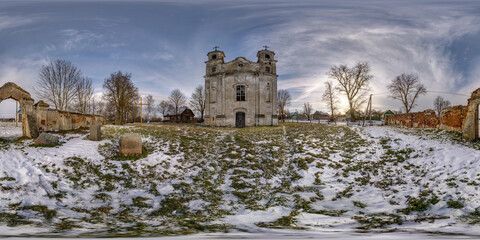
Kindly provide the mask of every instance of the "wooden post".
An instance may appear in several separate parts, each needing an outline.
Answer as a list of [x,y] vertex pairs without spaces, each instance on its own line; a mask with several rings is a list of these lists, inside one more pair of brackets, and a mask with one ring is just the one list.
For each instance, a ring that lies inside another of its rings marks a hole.
[[147,106],[151,104],[143,104],[142,98],[141,96],[140,101],[141,99],[140,104],[135,104],[138,105],[139,105],[141,109],[141,121],[140,125],[144,124],[143,123],[143,107],[144,105]]

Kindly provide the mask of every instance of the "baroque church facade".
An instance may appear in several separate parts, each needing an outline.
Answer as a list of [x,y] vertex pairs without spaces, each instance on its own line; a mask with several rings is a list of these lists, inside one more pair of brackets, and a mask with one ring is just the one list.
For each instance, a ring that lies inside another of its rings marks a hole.
[[278,125],[277,93],[277,82],[275,53],[266,48],[257,52],[257,62],[250,61],[243,57],[238,57],[229,62],[224,62],[225,56],[224,51],[215,50],[207,54],[205,82],[205,126],[212,126],[240,127],[253,126],[274,126]]

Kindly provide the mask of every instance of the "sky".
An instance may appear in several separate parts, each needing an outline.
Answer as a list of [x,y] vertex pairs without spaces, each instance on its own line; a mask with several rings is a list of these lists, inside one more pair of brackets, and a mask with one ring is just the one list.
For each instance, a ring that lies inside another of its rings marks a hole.
[[[141,95],[153,95],[158,103],[166,98],[173,89],[180,89],[186,96],[190,96],[195,87],[204,83],[206,54],[216,45],[226,54],[226,62],[241,56],[256,62],[256,53],[266,44],[276,53],[278,81],[278,89],[288,89],[293,99],[290,109],[301,109],[304,102],[310,102],[315,110],[328,110],[321,98],[325,81],[330,80],[326,74],[332,66],[343,64],[352,66],[359,61],[369,61],[373,77],[370,86],[373,97],[373,108],[399,110],[402,103],[388,97],[387,86],[395,76],[405,73],[416,73],[429,92],[420,98],[414,112],[432,108],[434,98],[440,95],[455,105],[465,104],[471,92],[480,87],[480,0],[437,1],[381,0],[292,1],[288,0],[264,1],[234,0],[158,1],[0,1],[0,84],[14,82],[31,93],[35,100],[39,100],[34,91],[41,66],[57,59],[65,59],[79,67],[85,75],[93,80],[96,97],[101,97],[103,81],[112,73],[118,71],[129,72]],[[0,116],[13,115],[15,107],[13,99],[0,103]]]

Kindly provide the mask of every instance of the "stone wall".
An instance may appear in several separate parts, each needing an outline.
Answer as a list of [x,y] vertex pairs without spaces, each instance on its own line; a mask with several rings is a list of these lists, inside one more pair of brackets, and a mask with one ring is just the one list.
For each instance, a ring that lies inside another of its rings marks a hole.
[[480,103],[480,88],[472,92],[471,96],[468,100],[468,103],[466,117],[464,122],[463,131],[463,135],[465,138],[473,140],[473,139],[480,138],[480,132],[479,127],[480,129],[479,118],[479,110],[478,110]]
[[433,110],[426,110],[426,111],[414,113],[388,115],[385,121],[387,125],[395,125],[407,127],[412,128],[438,128],[440,125],[440,119],[438,118]]
[[456,131],[461,132],[463,129],[464,124],[468,109],[467,106],[458,105],[458,106],[449,107],[442,110],[440,119],[441,123],[439,128],[444,129],[450,131]]
[[69,130],[81,128],[87,128],[94,124],[98,124],[103,125],[105,121],[104,117],[95,115],[85,114],[70,112],[54,110],[46,108],[42,108],[37,106],[36,112],[37,118],[37,124],[38,130],[43,131],[50,131]]
[[103,125],[105,121],[104,117],[100,116],[70,112],[54,110],[49,109],[49,105],[41,100],[35,104],[29,93],[14,83],[10,82],[6,82],[0,89],[0,102],[7,99],[14,99],[20,103],[22,110],[22,132],[23,136],[33,138],[38,137],[38,131],[49,131],[70,130],[85,127],[89,127],[93,124],[98,124]]
[[452,131],[462,132],[464,137],[471,140],[478,138],[480,138],[479,108],[480,102],[480,88],[472,92],[471,96],[468,100],[468,105],[464,106],[460,105],[446,108],[442,110],[440,118],[436,116],[434,110],[427,110],[423,112],[404,114],[400,114],[388,115],[385,121],[385,125],[395,125],[413,128],[437,128]]

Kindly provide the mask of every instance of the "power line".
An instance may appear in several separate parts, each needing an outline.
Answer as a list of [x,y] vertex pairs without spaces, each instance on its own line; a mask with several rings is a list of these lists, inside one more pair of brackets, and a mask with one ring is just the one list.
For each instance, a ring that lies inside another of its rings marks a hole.
[[[470,97],[470,95],[458,93],[443,92],[441,91],[425,91],[428,93],[436,93],[449,94],[454,95],[465,96]],[[386,92],[376,93],[375,92],[371,94],[377,95],[390,94],[391,94],[390,92]]]
[[463,94],[457,93],[453,93],[438,91],[428,91],[426,92],[436,93],[449,94],[454,95],[465,96],[470,97],[470,95]]

